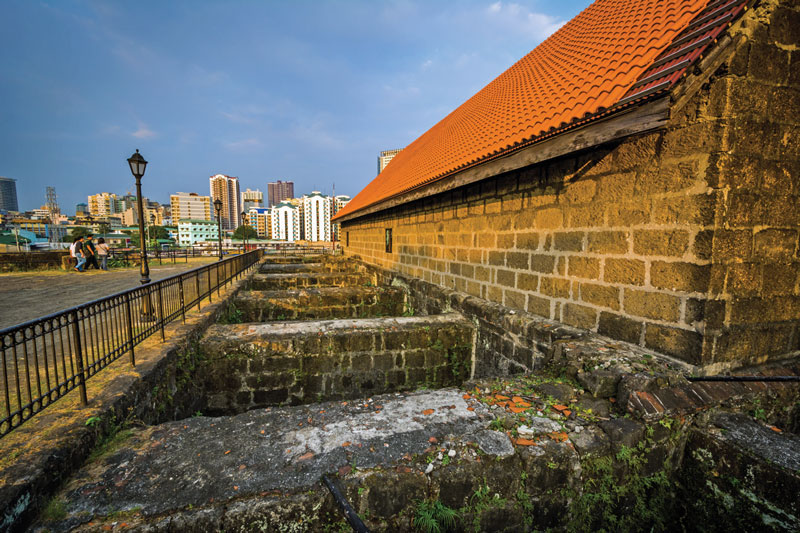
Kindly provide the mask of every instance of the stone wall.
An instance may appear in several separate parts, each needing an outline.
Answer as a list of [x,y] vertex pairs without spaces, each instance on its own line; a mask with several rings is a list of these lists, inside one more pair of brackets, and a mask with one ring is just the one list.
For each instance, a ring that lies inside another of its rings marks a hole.
[[[734,41],[728,59],[681,109],[673,108],[667,128],[489,178],[484,181],[343,223],[345,253],[359,255],[367,262],[504,305],[669,354],[694,364],[736,366],[786,354],[800,345],[800,259],[798,255],[800,138],[800,80],[797,75],[798,11],[765,0],[730,30]],[[386,253],[384,235],[392,228],[393,251]]]
[[210,328],[201,344],[204,358],[200,371],[207,399],[206,414],[224,414],[273,405],[307,403],[323,400],[360,397],[387,392],[412,389],[423,386],[438,387],[458,385],[470,376],[472,364],[473,326],[459,315],[452,313],[428,317],[404,317],[377,319],[342,319],[324,323],[321,331],[319,322],[296,322],[218,326]]

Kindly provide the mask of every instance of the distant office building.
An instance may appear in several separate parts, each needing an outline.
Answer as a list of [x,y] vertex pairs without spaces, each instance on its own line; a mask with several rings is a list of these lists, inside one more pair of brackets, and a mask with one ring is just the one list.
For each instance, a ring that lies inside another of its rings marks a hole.
[[271,238],[272,233],[271,220],[271,209],[263,207],[253,207],[248,210],[247,224],[255,230],[259,238],[263,238],[267,239]]
[[268,200],[269,204],[268,207],[272,207],[285,200],[294,198],[294,183],[291,181],[283,182],[279,180],[276,182],[272,182],[268,183]]
[[77,204],[76,205],[76,217],[84,217],[89,214],[88,204],[84,203],[79,203]]
[[189,219],[178,222],[178,243],[182,246],[190,246],[197,243],[208,242],[214,242],[218,240],[219,236],[217,225],[215,221],[201,220],[196,220]]
[[19,211],[16,187],[16,179],[0,177],[0,210],[3,210],[7,212],[12,211]]
[[243,212],[249,212],[251,208],[259,208],[264,207],[263,200],[263,193],[259,190],[252,191],[248,188],[246,191],[242,192],[242,198],[241,203]]
[[309,195],[302,196],[303,212],[304,239],[310,241],[315,242],[322,241],[327,242],[331,240],[331,227],[330,223],[332,204],[332,199],[318,191],[314,191]]
[[301,221],[298,207],[287,201],[278,204],[272,208],[272,218],[271,222],[272,228],[272,239],[293,242],[301,239],[300,235]]
[[95,217],[105,217],[117,213],[117,195],[112,193],[103,192],[98,194],[88,196],[88,202],[89,214]]
[[211,196],[203,196],[193,193],[178,192],[170,196],[170,217],[174,224],[181,220],[186,219],[205,220],[209,221],[213,220],[211,200]]
[[222,201],[222,207],[220,212],[221,224],[223,230],[235,230],[240,224],[241,212],[240,191],[238,178],[221,174],[217,174],[210,177],[210,193],[212,203],[218,199]]
[[381,151],[378,157],[378,174],[380,174],[383,170],[396,155],[402,151],[402,149],[395,149],[391,150]]

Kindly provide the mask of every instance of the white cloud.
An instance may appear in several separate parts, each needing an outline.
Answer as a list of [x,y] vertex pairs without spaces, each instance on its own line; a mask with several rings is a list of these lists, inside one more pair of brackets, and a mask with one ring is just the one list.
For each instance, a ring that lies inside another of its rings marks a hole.
[[498,1],[487,8],[491,22],[502,27],[506,31],[510,31],[539,39],[544,39],[561,27],[566,22],[548,15],[532,11],[525,6],[515,3],[505,3]]
[[135,132],[131,133],[132,136],[141,139],[147,139],[155,137],[157,134],[153,131],[143,124],[140,124],[138,129]]
[[428,59],[422,63],[421,68],[422,70],[426,70],[432,66],[433,65],[433,61],[432,59]]

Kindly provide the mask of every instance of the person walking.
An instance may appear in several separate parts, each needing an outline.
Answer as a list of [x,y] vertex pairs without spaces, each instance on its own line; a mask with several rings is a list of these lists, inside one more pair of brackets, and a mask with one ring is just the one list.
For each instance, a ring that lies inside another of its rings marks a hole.
[[105,243],[105,239],[103,237],[99,237],[96,247],[97,256],[100,260],[100,268],[105,271],[108,271],[107,264],[108,257],[109,251],[109,246]]
[[97,270],[101,269],[97,261],[97,253],[93,239],[93,234],[88,234],[85,239],[83,248],[85,253],[86,259],[88,266],[86,267],[87,271],[90,267],[94,267]]
[[73,268],[78,272],[84,272],[84,266],[86,262],[86,259],[84,254],[83,237],[79,237],[75,239],[71,248],[77,261],[77,265]]

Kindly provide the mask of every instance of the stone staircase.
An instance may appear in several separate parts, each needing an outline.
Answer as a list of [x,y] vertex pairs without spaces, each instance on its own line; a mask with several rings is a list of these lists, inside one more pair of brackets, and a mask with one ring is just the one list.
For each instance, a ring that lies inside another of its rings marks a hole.
[[406,291],[398,287],[378,286],[378,278],[356,263],[334,258],[325,260],[301,263],[263,263],[244,290],[234,298],[232,312],[241,324],[216,324],[209,329],[201,343],[205,358],[203,374],[208,414],[230,414],[280,404],[296,404],[335,399],[346,399],[421,387],[438,388],[460,384],[471,376],[474,327],[458,313],[411,317]]

